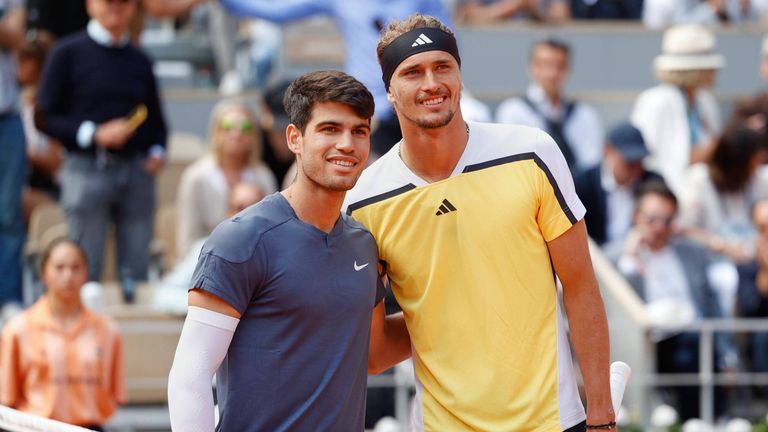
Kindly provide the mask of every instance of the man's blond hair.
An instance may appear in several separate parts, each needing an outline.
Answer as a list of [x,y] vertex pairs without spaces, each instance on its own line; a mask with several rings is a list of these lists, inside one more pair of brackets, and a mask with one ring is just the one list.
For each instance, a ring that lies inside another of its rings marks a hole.
[[377,46],[377,54],[380,64],[384,49],[390,45],[396,38],[408,32],[417,28],[437,28],[449,34],[454,35],[452,30],[436,18],[428,15],[423,15],[418,12],[403,20],[391,21],[383,31]]

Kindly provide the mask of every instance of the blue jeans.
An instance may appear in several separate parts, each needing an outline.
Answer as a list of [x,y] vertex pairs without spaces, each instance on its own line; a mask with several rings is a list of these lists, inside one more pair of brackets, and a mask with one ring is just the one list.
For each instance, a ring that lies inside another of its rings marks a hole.
[[25,228],[22,213],[21,196],[26,179],[27,167],[25,141],[23,127],[19,114],[10,114],[0,115],[0,305],[9,302],[21,302],[22,266],[22,250],[25,239]]

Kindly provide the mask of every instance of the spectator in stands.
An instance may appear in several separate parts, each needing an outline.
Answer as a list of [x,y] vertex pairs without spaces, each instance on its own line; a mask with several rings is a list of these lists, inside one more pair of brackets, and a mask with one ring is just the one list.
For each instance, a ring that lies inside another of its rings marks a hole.
[[[90,19],[86,7],[86,0],[26,0],[27,26],[29,30],[50,32],[57,39],[85,29]],[[161,18],[183,15],[199,4],[208,0],[141,0],[141,7],[153,16]],[[137,13],[136,19],[142,20],[141,16]]]
[[[155,288],[152,303],[154,308],[163,312],[181,315],[185,315],[187,311],[187,302],[189,285],[204,243],[208,235],[195,241],[189,251],[174,267],[171,272],[164,276]],[[260,201],[265,195],[259,186],[249,183],[239,183],[231,189],[227,203],[226,217],[230,218],[246,208]]]
[[628,123],[621,123],[611,130],[605,143],[603,161],[594,167],[576,174],[574,180],[577,194],[588,211],[585,217],[588,235],[600,245],[615,242],[622,242],[631,227],[634,210],[634,195],[641,183],[650,179],[660,179],[659,175],[644,169],[643,160],[648,154],[642,135],[637,129]]
[[651,154],[647,162],[650,168],[660,173],[678,196],[683,188],[686,170],[690,164],[706,160],[721,129],[721,121],[717,102],[708,89],[714,85],[717,70],[724,66],[725,60],[722,55],[715,52],[715,35],[704,27],[697,25],[687,25],[671,28],[665,32],[662,45],[662,52],[653,62],[660,84],[644,91],[637,97],[630,120],[642,133]]
[[502,21],[513,18],[526,19],[542,22],[562,22],[570,19],[571,13],[568,0],[459,0],[456,12],[457,20],[463,24],[484,24]]
[[731,23],[755,22],[762,20],[768,10],[768,2],[760,0],[645,0],[643,7],[643,21],[646,26],[652,29],[661,29],[671,25],[690,24],[699,24],[712,26]]
[[90,310],[81,303],[80,290],[88,279],[88,262],[84,250],[74,242],[60,238],[51,244],[42,255],[41,276],[47,292],[26,311],[12,319],[3,329],[0,339],[0,403],[21,411],[100,431],[116,409],[117,405],[125,402],[122,343],[117,324],[106,316]]
[[[738,266],[739,280],[737,295],[737,312],[739,316],[751,318],[768,318],[768,201],[763,200],[756,202],[752,214],[752,219],[757,232],[755,243],[756,254],[753,261]],[[752,372],[768,372],[768,333],[751,333],[748,343],[748,358]]]
[[35,127],[33,117],[35,100],[45,58],[53,43],[53,37],[45,31],[34,32],[34,38],[26,41],[18,51],[18,83],[22,86],[21,111],[27,147],[27,155],[30,170],[27,186],[24,191],[23,198],[23,206],[25,221],[29,222],[29,218],[35,207],[45,202],[58,201],[59,195],[58,172],[63,160],[63,149],[60,143],[41,132]]
[[22,278],[21,273],[21,256],[25,233],[22,211],[22,192],[26,178],[26,158],[24,134],[21,119],[17,111],[18,97],[14,51],[22,44],[24,33],[24,15],[23,2],[19,0],[0,0],[0,9],[4,12],[0,18],[0,105],[0,322],[20,311]]
[[688,171],[686,184],[681,195],[680,221],[687,233],[697,239],[711,251],[727,258],[736,263],[750,261],[754,255],[754,240],[755,232],[752,222],[751,211],[756,201],[768,198],[768,170],[761,168],[766,160],[766,148],[761,146],[761,138],[757,131],[741,126],[735,126],[726,130],[716,143],[712,154],[708,161],[694,165]]
[[62,202],[67,218],[70,237],[82,245],[89,259],[91,280],[100,281],[107,227],[114,222],[117,244],[118,274],[126,301],[133,302],[136,281],[147,279],[149,245],[153,235],[154,199],[154,176],[164,165],[167,133],[151,63],[147,56],[129,42],[129,27],[137,7],[137,0],[87,0],[87,9],[92,18],[86,30],[63,38],[51,52],[45,66],[37,101],[36,123],[42,131],[61,141],[67,151],[61,174]]
[[763,37],[761,48],[761,54],[760,75],[763,80],[764,84],[768,84],[768,35]]
[[216,225],[226,218],[227,212],[227,202],[230,191],[237,183],[246,182],[256,185],[266,194],[270,194],[278,190],[275,177],[261,158],[262,150],[260,138],[257,132],[257,119],[253,111],[243,102],[231,99],[221,101],[215,106],[211,114],[209,128],[210,154],[204,156],[186,169],[180,180],[177,204],[178,224],[176,241],[178,257],[187,254],[194,243],[201,238],[207,237]]
[[565,83],[569,75],[571,51],[569,45],[557,39],[547,39],[535,43],[532,48],[529,63],[529,71],[532,81],[528,88],[525,96],[512,98],[505,101],[498,107],[496,115],[497,122],[527,125],[543,129],[551,135],[563,153],[572,172],[593,167],[600,161],[604,139],[602,123],[595,109],[587,104],[571,100],[565,93]]
[[[707,250],[696,243],[675,234],[674,225],[678,205],[676,197],[664,183],[659,181],[648,181],[638,192],[635,205],[634,226],[628,235],[618,258],[618,268],[646,304],[649,312],[661,310],[668,311],[664,318],[668,319],[670,314],[681,320],[685,317],[690,319],[717,318],[723,316],[717,296],[706,271],[714,263]],[[698,373],[699,353],[699,337],[697,333],[681,333],[674,335],[667,334],[657,344],[657,370],[661,373]],[[670,403],[677,408],[682,420],[699,416],[698,387],[672,387],[669,392],[674,400]],[[716,370],[735,369],[738,361],[734,341],[729,334],[717,334],[716,339]]]
[[283,97],[292,80],[281,80],[265,88],[263,102],[260,113],[261,139],[263,143],[263,159],[272,171],[279,184],[283,184],[289,170],[295,161],[295,157],[288,147],[285,132],[287,126],[290,122],[283,104]]
[[638,20],[641,18],[643,6],[643,0],[571,0],[570,5],[572,18],[577,19],[616,20]]
[[375,118],[378,124],[372,136],[372,152],[378,155],[382,155],[401,139],[399,123],[388,101],[375,54],[376,46],[380,32],[389,21],[405,18],[416,11],[439,18],[442,22],[451,23],[450,17],[441,0],[357,0],[351,3],[347,0],[295,0],[288,2],[277,2],[273,0],[220,0],[233,14],[266,19],[278,23],[284,23],[316,15],[327,15],[335,21],[343,38],[345,46],[345,71],[360,80],[373,93],[376,104]]

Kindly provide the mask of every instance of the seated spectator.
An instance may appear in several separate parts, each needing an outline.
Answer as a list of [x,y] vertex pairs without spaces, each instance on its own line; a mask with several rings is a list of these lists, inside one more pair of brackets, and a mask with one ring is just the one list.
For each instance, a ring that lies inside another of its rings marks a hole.
[[634,195],[641,183],[650,179],[660,179],[660,175],[643,169],[643,160],[648,154],[642,135],[637,129],[628,123],[621,123],[611,131],[605,144],[603,161],[594,167],[574,175],[574,181],[577,193],[585,207],[589,210],[584,218],[590,237],[600,245],[622,241],[631,227],[634,210]]
[[754,237],[755,233],[750,212],[756,200],[768,198],[768,169],[762,168],[766,158],[766,149],[761,146],[760,136],[754,130],[743,127],[735,127],[727,131],[717,140],[711,157],[707,162],[693,165],[687,173],[688,180],[681,196],[680,222],[689,235],[697,239],[711,251],[721,255],[738,264],[751,260],[754,255]]
[[47,292],[28,309],[7,323],[0,337],[0,403],[24,412],[96,430],[103,431],[103,426],[116,410],[117,405],[125,401],[122,343],[117,324],[108,317],[92,311],[83,305],[80,298],[81,289],[88,279],[88,264],[84,250],[72,241],[60,239],[53,242],[42,255],[41,276]]
[[282,80],[269,86],[265,90],[259,118],[261,138],[263,145],[263,160],[272,171],[277,181],[281,183],[295,160],[295,156],[290,150],[287,144],[285,131],[290,121],[283,105],[284,93],[293,80]]
[[21,113],[27,145],[27,156],[30,167],[27,186],[23,193],[23,209],[26,223],[37,204],[58,200],[60,191],[58,181],[58,172],[63,160],[63,148],[58,141],[49,137],[37,129],[34,124],[34,110],[37,87],[39,83],[45,58],[54,41],[51,35],[43,31],[37,31],[33,39],[28,39],[19,49],[17,55],[18,62],[17,75],[19,84],[22,88],[21,103]]
[[[737,312],[739,316],[750,318],[768,318],[768,201],[763,200],[756,203],[752,215],[752,219],[757,232],[755,243],[756,254],[753,260],[738,266],[739,280],[737,295]],[[753,372],[768,372],[768,333],[764,332],[750,334],[747,346],[749,363]]]
[[532,80],[524,97],[515,97],[502,102],[496,111],[496,122],[518,124],[540,128],[548,132],[559,146],[572,172],[593,167],[600,161],[604,137],[602,124],[596,111],[590,105],[572,100],[565,93],[565,83],[570,73],[571,53],[569,45],[556,39],[547,39],[535,43],[532,48],[529,63],[529,73]]
[[253,111],[243,102],[229,99],[219,102],[212,111],[209,129],[209,135],[211,152],[194,163],[185,170],[180,181],[177,204],[178,224],[176,241],[178,257],[187,254],[195,241],[208,236],[215,226],[227,216],[227,200],[231,189],[237,184],[243,182],[254,184],[267,194],[275,192],[277,188],[275,177],[261,158],[262,147],[256,130],[257,120]]
[[[189,251],[157,285],[154,291],[152,304],[155,309],[168,313],[180,315],[185,315],[187,311],[188,290],[190,289],[190,282],[202,248],[208,235],[195,241]],[[239,183],[233,187],[229,195],[227,206],[227,217],[233,217],[242,210],[258,202],[265,196],[258,186],[248,183]]]
[[708,89],[714,85],[717,70],[724,66],[725,58],[715,52],[715,36],[711,31],[697,24],[671,28],[665,32],[662,45],[662,54],[656,57],[654,65],[660,84],[644,91],[637,98],[631,116],[631,122],[642,132],[647,146],[651,154],[646,162],[649,168],[661,174],[674,193],[681,194],[685,179],[685,173],[689,165],[706,160],[721,129],[721,120],[717,102]]
[[571,15],[568,0],[459,0],[456,12],[457,22],[463,24],[486,24],[514,18],[528,19],[543,22],[560,22],[567,21]]
[[579,19],[614,20],[638,20],[642,17],[643,0],[571,0],[570,5],[572,18]]
[[[681,324],[694,319],[722,317],[720,305],[708,271],[713,261],[707,250],[692,241],[676,235],[673,224],[677,213],[677,198],[663,182],[649,180],[638,192],[635,205],[634,226],[627,236],[618,258],[618,269],[646,304],[647,309],[652,318],[662,318],[667,324],[671,319]],[[664,338],[657,343],[656,361],[658,373],[697,373],[699,364],[699,333],[663,334]],[[699,391],[697,387],[686,386],[669,388],[670,404],[676,407],[682,420],[699,417]],[[715,338],[716,370],[735,369],[738,361],[734,342],[730,334],[716,334]],[[666,311],[663,317],[655,315],[653,311]],[[721,394],[716,391],[716,399],[720,400]]]
[[652,29],[661,29],[671,25],[690,24],[699,24],[711,26],[733,23],[758,22],[762,20],[768,8],[768,3],[762,1],[746,0],[646,0],[643,9],[643,24]]

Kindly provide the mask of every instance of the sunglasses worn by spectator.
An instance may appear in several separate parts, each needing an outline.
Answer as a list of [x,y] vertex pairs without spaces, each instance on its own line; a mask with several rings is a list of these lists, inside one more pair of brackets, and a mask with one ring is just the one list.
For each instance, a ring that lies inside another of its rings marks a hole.
[[236,121],[232,120],[224,119],[219,122],[219,128],[224,131],[229,131],[236,130],[240,132],[251,132],[254,128],[254,124],[249,120]]
[[670,226],[674,220],[674,216],[650,215],[646,214],[642,214],[641,216],[644,222],[651,225],[661,224],[665,226]]

